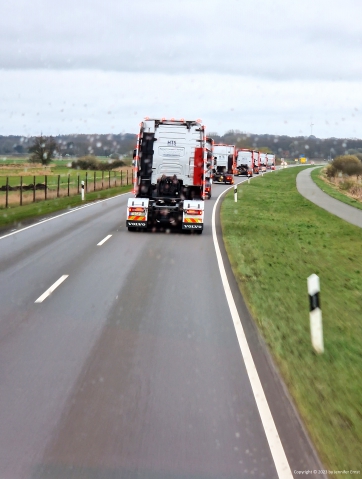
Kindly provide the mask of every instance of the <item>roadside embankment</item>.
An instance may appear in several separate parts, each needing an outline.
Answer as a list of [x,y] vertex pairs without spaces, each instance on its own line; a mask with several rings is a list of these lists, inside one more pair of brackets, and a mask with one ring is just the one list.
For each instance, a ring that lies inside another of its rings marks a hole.
[[[296,178],[303,166],[278,171],[239,186],[239,201],[235,204],[232,190],[228,193],[222,205],[221,213],[224,241],[237,281],[250,310],[265,339],[286,383],[323,463],[331,470],[361,470],[362,420],[362,384],[359,377],[362,366],[362,269],[361,250],[362,230],[341,220],[315,205],[299,194],[296,187]],[[309,305],[307,289],[307,277],[315,272],[320,278],[325,352],[319,356],[312,350],[309,326]]]
[[[349,185],[349,180],[343,182],[336,179],[334,179],[334,183],[328,179],[324,173],[325,169],[323,168],[316,168],[311,171],[311,177],[315,184],[323,191],[331,197],[342,202],[346,204],[362,210],[362,201],[352,196],[349,192],[350,191],[342,188]],[[359,185],[357,189],[361,189],[361,185]]]

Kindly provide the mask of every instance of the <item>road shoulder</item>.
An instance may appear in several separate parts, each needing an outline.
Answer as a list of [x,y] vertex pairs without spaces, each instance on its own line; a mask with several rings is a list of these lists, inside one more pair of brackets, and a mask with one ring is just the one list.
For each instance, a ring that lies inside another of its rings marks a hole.
[[[229,260],[223,240],[220,218],[220,209],[222,201],[217,204],[216,216],[216,234],[218,238],[220,250],[229,284],[248,344],[272,415],[292,472],[297,471],[315,470],[319,471],[324,469],[296,408],[285,384],[273,360],[266,344],[248,308],[240,290]],[[311,477],[316,478],[327,477],[322,474],[312,474]],[[225,196],[227,189],[223,195]]]

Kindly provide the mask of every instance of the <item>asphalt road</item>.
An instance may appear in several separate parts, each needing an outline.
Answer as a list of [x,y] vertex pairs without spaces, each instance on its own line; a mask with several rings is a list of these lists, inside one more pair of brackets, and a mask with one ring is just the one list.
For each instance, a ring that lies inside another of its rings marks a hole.
[[[222,283],[213,240],[211,221],[215,198],[227,187],[214,184],[212,199],[206,203],[206,225],[203,235],[157,232],[128,232],[125,225],[127,194],[73,211],[0,239],[0,479],[136,479],[194,479],[281,478],[291,477],[290,471],[317,470],[320,466],[245,306],[229,267],[222,245],[221,250],[234,299],[290,469],[278,472],[250,383]],[[60,277],[65,280],[41,302],[42,296]],[[216,233],[221,238],[217,215]],[[324,477],[312,473],[309,477]]]

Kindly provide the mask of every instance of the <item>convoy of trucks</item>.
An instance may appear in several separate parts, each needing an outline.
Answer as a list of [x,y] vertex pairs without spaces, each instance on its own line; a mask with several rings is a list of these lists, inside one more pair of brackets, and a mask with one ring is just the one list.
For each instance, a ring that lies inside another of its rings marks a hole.
[[201,234],[204,228],[205,199],[211,198],[213,182],[228,184],[234,184],[234,175],[246,175],[250,177],[268,168],[275,169],[275,156],[248,149],[236,149],[235,145],[215,144],[212,139],[206,136],[205,126],[198,120],[194,121],[157,119],[146,118],[141,123],[133,158],[134,198],[128,198],[126,223],[129,231],[144,230],[158,226],[167,228],[176,227]]
[[214,144],[213,147],[213,182],[216,182],[228,184],[234,184],[234,174],[236,171],[236,162],[235,147],[234,145],[218,144]]

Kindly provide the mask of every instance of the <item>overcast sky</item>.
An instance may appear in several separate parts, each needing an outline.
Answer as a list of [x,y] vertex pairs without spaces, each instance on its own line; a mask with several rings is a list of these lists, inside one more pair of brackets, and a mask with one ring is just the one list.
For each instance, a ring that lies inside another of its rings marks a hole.
[[21,135],[81,133],[136,133],[143,116],[194,119],[201,118],[209,131],[223,133],[232,128],[245,132],[330,137],[362,138],[362,0],[304,0],[298,3],[287,0],[75,0],[12,0],[0,17],[0,135]]

